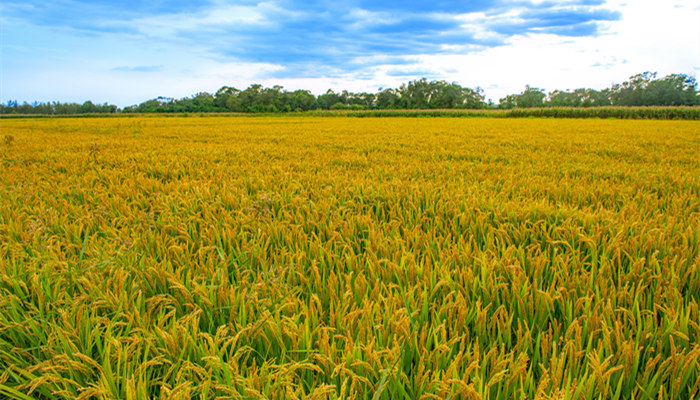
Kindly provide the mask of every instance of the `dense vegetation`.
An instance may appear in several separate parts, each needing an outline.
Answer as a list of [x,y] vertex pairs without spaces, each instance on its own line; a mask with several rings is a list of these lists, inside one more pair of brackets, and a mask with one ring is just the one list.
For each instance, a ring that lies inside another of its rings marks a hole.
[[174,118],[133,116],[129,118],[58,118],[2,120],[0,161],[0,397],[24,399],[483,399],[697,399],[700,385],[700,189],[697,122],[536,119],[245,117]]
[[67,115],[90,114],[112,114],[121,111],[116,105],[107,104],[97,105],[91,101],[87,101],[82,104],[53,102],[51,103],[42,103],[36,102],[31,104],[27,103],[20,104],[16,101],[9,101],[6,105],[0,104],[0,114],[12,114],[29,115],[33,114],[42,115]]
[[244,90],[224,86],[214,94],[203,92],[190,97],[178,99],[161,97],[119,110],[115,105],[74,104],[49,103],[21,104],[13,102],[0,106],[0,114],[56,114],[139,113],[241,112],[249,113],[290,112],[316,110],[375,110],[398,109],[479,109],[498,108],[502,109],[556,107],[649,106],[691,106],[700,105],[697,81],[691,76],[673,74],[656,80],[656,74],[647,72],[633,76],[628,81],[600,91],[586,88],[569,91],[556,90],[546,95],[543,90],[527,86],[522,93],[507,96],[499,101],[498,105],[485,102],[482,88],[466,88],[454,83],[422,79],[410,82],[396,89],[383,89],[376,93],[351,93],[345,90],[339,93],[329,90],[324,94],[317,96],[306,90],[286,91],[280,86],[265,88],[256,83]]
[[572,118],[657,119],[680,120],[700,120],[700,107],[673,106],[659,107],[611,107],[552,107],[530,108],[469,110],[442,109],[438,110],[366,110],[337,112],[339,111],[317,111],[310,115],[361,117],[478,117],[501,118]]

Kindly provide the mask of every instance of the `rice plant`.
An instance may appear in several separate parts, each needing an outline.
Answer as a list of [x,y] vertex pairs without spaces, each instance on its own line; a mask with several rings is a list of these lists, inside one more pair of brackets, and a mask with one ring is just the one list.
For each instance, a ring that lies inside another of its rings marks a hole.
[[106,118],[16,119],[0,121],[4,136],[15,138],[0,154],[0,397],[23,399],[573,399],[696,399],[700,385],[700,166],[697,122],[673,121],[474,118],[414,119],[410,118],[222,117],[198,118],[146,117]]

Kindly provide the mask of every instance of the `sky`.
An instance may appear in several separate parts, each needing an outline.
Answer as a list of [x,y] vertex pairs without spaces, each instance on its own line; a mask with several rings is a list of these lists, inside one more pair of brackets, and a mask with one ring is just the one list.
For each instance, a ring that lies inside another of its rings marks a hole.
[[179,98],[202,92],[213,92],[225,85],[243,89],[256,82],[268,86],[279,84],[287,90],[307,89],[318,95],[329,89],[373,92],[421,78],[454,82],[466,87],[482,87],[487,98],[496,102],[507,94],[520,93],[528,85],[549,91],[588,87],[601,90],[643,71],[658,72],[660,77],[676,72],[697,77],[700,70],[700,3],[696,0],[542,0],[388,1],[352,0],[343,2],[327,0],[210,1],[62,0],[2,0],[0,7],[0,102],[11,100],[111,103],[123,107],[161,96]]

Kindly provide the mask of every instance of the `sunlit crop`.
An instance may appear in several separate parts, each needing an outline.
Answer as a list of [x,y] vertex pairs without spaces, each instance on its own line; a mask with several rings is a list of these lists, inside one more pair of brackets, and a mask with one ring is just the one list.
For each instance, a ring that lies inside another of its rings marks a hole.
[[0,120],[0,397],[51,399],[215,399],[695,399],[700,385],[700,135],[697,122],[537,119],[250,117],[30,119]]

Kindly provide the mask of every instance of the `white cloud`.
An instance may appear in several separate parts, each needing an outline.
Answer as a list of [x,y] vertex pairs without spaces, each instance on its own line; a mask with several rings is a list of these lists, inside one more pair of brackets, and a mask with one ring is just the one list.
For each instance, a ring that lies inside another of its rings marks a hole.
[[[700,6],[694,1],[611,0],[604,8],[621,11],[621,20],[604,22],[603,34],[596,37],[567,37],[537,33],[508,37],[492,32],[491,23],[516,22],[521,18],[520,0],[507,15],[494,16],[483,13],[464,14],[458,17],[468,31],[482,39],[506,40],[505,45],[494,47],[470,44],[445,44],[438,48],[446,54],[372,54],[356,57],[341,66],[316,66],[324,75],[307,78],[294,77],[294,65],[287,69],[283,63],[244,62],[212,52],[207,42],[195,46],[176,40],[145,40],[139,35],[119,34],[75,35],[69,30],[59,30],[12,21],[3,24],[3,60],[1,101],[14,100],[108,101],[123,106],[160,96],[183,97],[202,91],[214,91],[226,84],[242,89],[255,82],[270,86],[279,83],[289,90],[309,89],[318,94],[327,90],[375,91],[380,87],[396,87],[410,79],[417,79],[423,76],[457,82],[468,87],[483,86],[487,97],[496,101],[505,95],[522,91],[527,84],[548,90],[587,87],[600,89],[625,80],[631,75],[649,70],[658,72],[661,76],[672,73],[694,73],[700,70]],[[270,26],[299,16],[280,9],[272,3],[262,3],[255,6],[234,6],[222,3],[211,9],[193,14],[173,14],[127,21],[117,28],[138,28],[141,33],[153,37],[172,39],[187,31],[214,30],[232,25],[256,28]],[[374,24],[385,23],[391,15],[356,9],[350,17],[356,19],[365,16]],[[409,75],[396,75],[402,71]]]
[[[220,63],[199,59],[192,64],[160,66],[152,71],[140,71],[138,67],[130,71],[128,67],[114,68],[108,71],[96,70],[91,66],[74,67],[71,75],[67,77],[63,68],[43,71],[38,75],[27,70],[27,76],[18,76],[22,88],[15,87],[13,82],[6,83],[4,90],[24,93],[26,100],[44,102],[59,99],[63,102],[82,102],[89,99],[99,103],[105,102],[114,103],[120,106],[135,104],[160,96],[179,98],[188,96],[203,91],[214,92],[223,85],[227,85],[245,88],[251,83],[248,77],[280,70],[281,66],[262,63]],[[89,86],[80,82],[90,82]]]
[[171,37],[183,31],[194,31],[211,30],[220,27],[238,26],[243,27],[257,27],[272,26],[276,22],[270,16],[288,12],[271,3],[260,3],[254,6],[230,5],[223,4],[194,14],[188,13],[179,13],[145,17],[130,21],[128,25],[149,36],[158,37]]
[[[673,73],[695,74],[700,64],[700,12],[698,6],[687,1],[663,2],[644,0],[629,2],[614,0],[611,8],[621,11],[622,18],[618,21],[605,22],[604,34],[596,37],[565,37],[543,34],[520,35],[507,38],[507,45],[488,48],[466,48],[463,54],[441,55],[415,55],[416,63],[401,68],[431,71],[449,81],[456,81],[465,86],[481,86],[486,90],[486,95],[496,101],[505,95],[522,91],[526,84],[551,91],[557,89],[573,89],[581,87],[604,88],[623,81],[634,74],[646,71],[656,71],[662,76]],[[480,23],[488,24],[491,18],[480,13],[463,16],[466,27],[478,29]],[[377,68],[375,82],[388,82],[397,80],[385,74],[388,68]],[[508,18],[518,18],[515,10]]]

